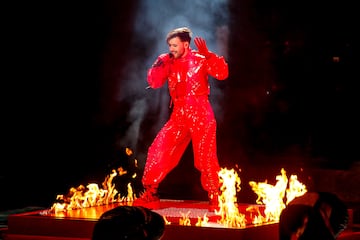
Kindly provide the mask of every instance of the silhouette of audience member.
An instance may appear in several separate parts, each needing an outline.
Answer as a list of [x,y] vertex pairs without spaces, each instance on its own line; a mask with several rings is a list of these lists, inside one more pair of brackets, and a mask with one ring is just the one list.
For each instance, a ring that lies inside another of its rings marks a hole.
[[119,206],[103,213],[94,227],[92,236],[92,240],[160,240],[164,234],[165,228],[165,221],[161,215],[147,208],[140,206]]
[[279,227],[279,240],[332,240],[337,239],[339,235],[347,226],[349,218],[346,205],[333,193],[321,192],[308,192],[302,196],[298,197],[291,201],[288,205],[282,212],[280,216]]

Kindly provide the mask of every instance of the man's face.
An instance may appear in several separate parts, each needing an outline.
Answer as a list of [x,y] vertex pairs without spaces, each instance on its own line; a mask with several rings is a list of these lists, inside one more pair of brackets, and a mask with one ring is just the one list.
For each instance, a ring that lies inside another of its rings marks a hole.
[[179,37],[177,37],[170,39],[168,42],[169,50],[171,54],[172,54],[174,58],[180,58],[186,55],[188,51],[189,43],[187,42],[182,42]]

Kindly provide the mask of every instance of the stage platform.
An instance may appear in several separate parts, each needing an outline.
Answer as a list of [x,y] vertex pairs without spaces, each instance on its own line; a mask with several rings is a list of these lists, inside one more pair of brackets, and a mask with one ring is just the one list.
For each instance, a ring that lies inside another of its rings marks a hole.
[[[249,240],[257,240],[261,239],[274,240],[278,240],[278,223],[265,224],[256,226],[248,222],[245,227],[227,227],[217,222],[221,217],[212,212],[208,212],[208,202],[187,200],[178,200],[162,199],[156,209],[152,209],[165,217],[168,222],[162,240],[184,240],[199,239],[204,240],[208,239]],[[115,207],[121,205],[125,205],[122,203],[113,203],[110,204],[55,213],[48,210],[43,210],[23,213],[10,215],[8,218],[8,228],[3,240],[90,240],[94,225],[102,213]],[[252,205],[245,204],[238,204],[239,212],[246,214],[246,209]],[[205,215],[209,220],[202,226],[195,226],[200,218],[204,218]],[[179,219],[188,219],[188,225],[183,225],[179,224]],[[250,221],[251,215],[246,215],[246,220]],[[261,204],[252,206],[261,209]]]

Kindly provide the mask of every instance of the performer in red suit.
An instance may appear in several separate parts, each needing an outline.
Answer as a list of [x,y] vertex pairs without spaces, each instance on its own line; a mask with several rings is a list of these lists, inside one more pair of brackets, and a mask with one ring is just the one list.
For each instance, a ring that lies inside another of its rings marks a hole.
[[219,184],[218,173],[220,169],[217,156],[216,129],[216,121],[213,110],[208,98],[210,91],[208,79],[209,75],[218,80],[225,80],[228,76],[228,66],[224,58],[208,50],[205,40],[199,37],[194,38],[194,42],[198,50],[192,50],[190,46],[192,31],[186,27],[182,27],[173,30],[168,33],[166,40],[169,47],[169,53],[160,54],[148,72],[147,79],[150,88],[161,88],[167,81],[173,107],[170,118],[159,132],[148,150],[148,155],[142,180],[145,190],[144,194],[136,202],[149,202],[160,201],[157,192],[159,184],[172,169],[179,163],[180,159],[191,140],[192,142],[194,154],[194,165],[201,173],[201,184],[208,193],[211,210],[218,205]]

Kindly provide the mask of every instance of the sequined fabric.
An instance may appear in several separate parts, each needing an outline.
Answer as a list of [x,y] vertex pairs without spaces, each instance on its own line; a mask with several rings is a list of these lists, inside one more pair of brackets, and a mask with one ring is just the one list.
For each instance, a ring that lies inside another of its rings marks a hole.
[[220,169],[217,156],[216,131],[216,120],[208,98],[210,91],[208,80],[208,75],[220,80],[225,80],[228,76],[228,66],[224,58],[211,52],[211,57],[207,59],[195,51],[191,51],[184,58],[176,59],[170,59],[162,64],[153,66],[148,72],[148,82],[151,88],[158,88],[164,85],[167,79],[169,91],[173,105],[173,110],[169,119],[157,135],[148,150],[148,154],[142,181],[144,185],[148,185],[157,186],[166,176],[179,162],[181,157],[191,140],[193,145],[194,155],[194,165],[201,173],[201,183],[204,189],[210,194],[218,191],[219,186],[218,173]]

